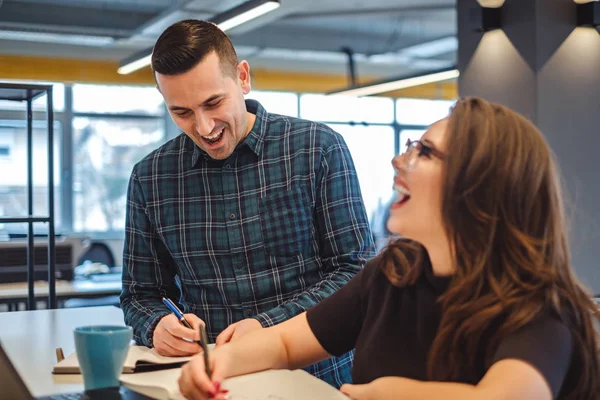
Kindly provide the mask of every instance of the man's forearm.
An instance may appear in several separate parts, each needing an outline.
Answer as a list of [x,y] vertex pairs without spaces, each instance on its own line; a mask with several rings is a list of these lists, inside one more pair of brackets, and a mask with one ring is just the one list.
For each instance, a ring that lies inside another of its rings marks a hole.
[[162,317],[170,313],[163,304],[159,297],[152,295],[145,296],[137,294],[133,295],[125,286],[121,298],[121,307],[123,311],[125,323],[133,328],[134,339],[137,343],[142,344],[148,347],[152,347],[152,333],[158,322]]

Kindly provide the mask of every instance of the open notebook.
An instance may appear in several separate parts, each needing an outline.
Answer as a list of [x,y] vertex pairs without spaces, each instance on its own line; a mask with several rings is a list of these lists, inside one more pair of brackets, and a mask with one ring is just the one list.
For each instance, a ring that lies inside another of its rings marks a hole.
[[[270,370],[226,379],[222,385],[229,390],[229,399],[234,400],[301,400],[312,399],[335,400],[349,400],[346,396],[328,384],[302,370]],[[162,400],[181,400],[185,398],[179,393],[178,382],[181,372],[180,368],[136,374],[122,375],[120,379],[123,385],[128,388],[152,398]]]
[[[155,350],[142,346],[131,346],[124,363],[123,372],[127,374],[132,373],[152,371],[160,369],[173,368],[177,368],[181,366],[191,359],[191,357],[168,357],[159,355]],[[81,374],[76,353],[74,352],[63,360],[57,363],[53,369],[53,374]]]

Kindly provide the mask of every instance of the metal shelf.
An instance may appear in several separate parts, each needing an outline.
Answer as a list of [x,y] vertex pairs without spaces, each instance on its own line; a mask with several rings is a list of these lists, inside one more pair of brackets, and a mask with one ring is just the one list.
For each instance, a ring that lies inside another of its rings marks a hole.
[[24,84],[4,83],[0,83],[0,99],[4,100],[17,101],[23,101],[32,100],[46,93],[47,91],[52,89],[52,85],[32,85]]
[[19,223],[36,222],[40,222],[45,223],[50,222],[50,217],[34,216],[24,216],[20,217],[0,217],[0,223]]
[[[20,217],[0,217],[0,223],[27,223],[28,227],[27,240],[27,275],[28,291],[27,310],[36,309],[34,289],[34,236],[33,223],[48,223],[48,309],[56,309],[56,280],[55,273],[56,265],[55,242],[54,197],[54,154],[53,150],[54,136],[53,128],[54,120],[52,91],[52,85],[0,83],[0,100],[5,100],[21,102],[26,102],[27,108],[26,116],[27,120],[27,181],[28,215]],[[32,106],[33,100],[46,93],[48,133],[48,216],[33,216],[33,117]]]

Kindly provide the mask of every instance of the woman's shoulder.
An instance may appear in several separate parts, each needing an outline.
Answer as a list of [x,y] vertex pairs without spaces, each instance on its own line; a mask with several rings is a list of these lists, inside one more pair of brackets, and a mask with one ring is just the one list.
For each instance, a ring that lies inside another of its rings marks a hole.
[[401,288],[412,284],[417,283],[418,279],[429,265],[429,259],[427,253],[419,245],[412,241],[405,239],[394,239],[373,258],[366,263],[363,273],[363,285],[383,287],[392,286]]

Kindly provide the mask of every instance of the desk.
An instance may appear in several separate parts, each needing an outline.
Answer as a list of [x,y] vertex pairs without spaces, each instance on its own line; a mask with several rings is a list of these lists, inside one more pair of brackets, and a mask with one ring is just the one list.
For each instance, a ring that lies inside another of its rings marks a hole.
[[118,307],[99,307],[0,313],[0,342],[34,397],[62,393],[77,392],[83,390],[83,382],[80,375],[52,375],[52,369],[56,361],[55,349],[61,346],[66,356],[75,351],[73,332],[75,327],[86,325],[124,325],[123,313]]
[[[122,284],[120,278],[119,280],[103,281],[82,280],[66,281],[56,281],[56,293],[58,301],[65,300],[72,297],[81,298],[94,298],[121,294]],[[28,291],[26,282],[20,282],[16,283],[8,283],[0,284],[0,303],[7,303],[9,306],[9,311],[18,310],[18,304],[27,300]],[[44,281],[38,281],[34,283],[34,291],[36,300],[41,301],[46,301],[48,296],[48,283]]]

